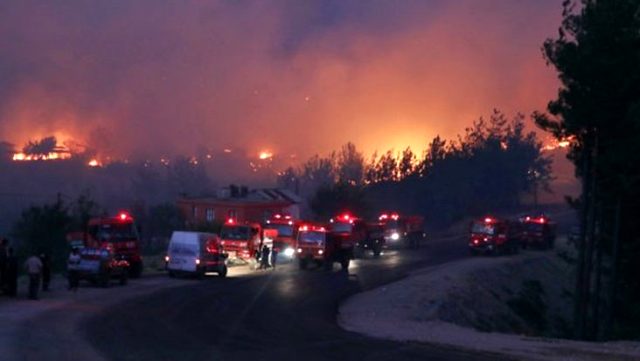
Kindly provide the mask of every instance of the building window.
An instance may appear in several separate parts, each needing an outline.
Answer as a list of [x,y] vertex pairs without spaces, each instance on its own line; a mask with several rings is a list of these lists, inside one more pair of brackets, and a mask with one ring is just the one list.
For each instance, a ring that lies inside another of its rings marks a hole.
[[214,209],[210,208],[207,208],[205,213],[206,219],[209,222],[213,222],[215,218],[215,216]]
[[192,206],[192,216],[195,220],[197,218],[198,214],[198,207],[196,206]]

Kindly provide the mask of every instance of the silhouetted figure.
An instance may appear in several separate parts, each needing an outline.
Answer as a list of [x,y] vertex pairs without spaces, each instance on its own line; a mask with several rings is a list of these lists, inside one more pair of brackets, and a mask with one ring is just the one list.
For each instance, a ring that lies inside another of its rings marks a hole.
[[17,289],[18,267],[18,262],[16,257],[15,257],[13,249],[9,247],[8,251],[8,255],[7,259],[5,273],[6,271],[6,275],[7,285],[6,283],[7,291],[7,295],[14,297],[17,295]]
[[74,247],[71,252],[67,261],[67,266],[69,285],[68,289],[73,291],[77,291],[79,283],[79,266],[81,259],[78,249]]
[[269,257],[270,251],[268,247],[269,246],[264,245],[262,248],[261,256],[261,260],[260,269],[267,269],[269,266]]
[[271,253],[271,265],[275,271],[276,267],[276,266],[278,254],[279,253],[275,246],[274,246]]
[[7,278],[6,271],[8,255],[8,243],[9,243],[7,239],[3,238],[0,242],[0,292],[5,293],[7,292]]
[[40,287],[40,280],[42,272],[42,263],[39,257],[35,255],[31,255],[26,261],[24,267],[28,274],[29,278],[29,299],[36,300],[38,299],[38,291]]
[[49,287],[51,279],[51,261],[49,257],[45,254],[44,253],[40,255],[40,259],[43,266],[42,269],[42,291],[49,291]]

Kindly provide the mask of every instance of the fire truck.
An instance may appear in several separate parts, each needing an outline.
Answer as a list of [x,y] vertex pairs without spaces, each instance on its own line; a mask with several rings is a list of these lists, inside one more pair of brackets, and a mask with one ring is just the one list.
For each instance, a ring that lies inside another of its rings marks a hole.
[[81,232],[74,232],[67,235],[70,246],[80,248],[88,247],[109,249],[117,259],[128,262],[129,266],[128,275],[135,278],[140,276],[143,270],[143,261],[140,248],[140,238],[133,218],[128,212],[121,212],[113,217],[98,217],[89,220],[88,225],[87,233]]
[[[234,218],[229,218],[222,227],[220,234],[221,244],[224,250],[228,255],[229,259],[236,260],[241,260],[247,262],[255,260],[263,243],[262,234],[262,228],[259,223],[249,222],[238,223]],[[269,242],[270,238],[265,241]]]
[[497,255],[503,253],[517,253],[522,245],[522,227],[520,222],[488,216],[471,222],[470,229],[469,244],[470,254],[475,255],[481,253]]
[[542,215],[533,216],[531,215],[526,215],[520,218],[520,222],[522,223],[522,238],[524,247],[537,247],[545,249],[553,248],[556,236],[556,224],[548,216]]
[[292,259],[294,257],[296,248],[296,235],[300,226],[300,222],[287,215],[275,214],[263,224],[264,234],[264,238],[271,238],[268,231],[270,230],[274,231],[273,245],[273,249],[277,250],[278,254],[288,259]]
[[418,248],[421,242],[427,236],[424,232],[424,218],[420,216],[401,216],[396,212],[384,212],[378,217],[378,221],[384,226],[384,237],[386,245],[392,248],[398,248],[402,246],[409,248]]
[[332,269],[332,254],[333,248],[329,241],[326,228],[324,226],[311,224],[303,224],[299,226],[296,236],[297,249],[296,253],[300,270],[301,269],[306,269],[310,263],[314,263],[319,267],[324,265],[326,269]]

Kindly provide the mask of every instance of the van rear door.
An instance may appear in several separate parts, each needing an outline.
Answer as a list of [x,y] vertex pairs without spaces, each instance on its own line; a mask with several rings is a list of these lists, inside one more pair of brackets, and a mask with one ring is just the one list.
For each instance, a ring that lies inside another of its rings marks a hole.
[[194,233],[180,232],[174,232],[171,239],[168,255],[169,255],[169,263],[168,268],[171,270],[189,272],[196,272],[196,260],[199,254],[198,239],[198,235]]

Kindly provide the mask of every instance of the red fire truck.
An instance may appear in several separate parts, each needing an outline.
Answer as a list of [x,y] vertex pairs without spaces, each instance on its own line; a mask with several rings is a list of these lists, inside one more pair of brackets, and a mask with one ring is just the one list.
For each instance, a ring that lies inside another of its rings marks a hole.
[[262,228],[260,224],[249,222],[240,223],[230,217],[223,226],[220,233],[221,243],[225,251],[230,259],[239,259],[248,262],[256,259],[257,254],[262,244]]
[[396,212],[384,212],[378,217],[378,221],[384,226],[384,233],[385,242],[388,247],[397,248],[404,246],[410,248],[418,248],[421,242],[427,236],[424,232],[424,218],[420,216],[401,216]]
[[299,226],[296,236],[297,249],[296,252],[300,269],[306,269],[311,262],[314,262],[317,266],[321,266],[325,265],[328,270],[332,267],[332,261],[330,261],[332,247],[329,243],[327,235],[327,231],[325,227],[317,224],[303,224]]
[[[278,251],[279,257],[282,256],[289,260],[294,257],[296,248],[296,235],[300,225],[300,221],[294,220],[291,216],[287,215],[276,214],[266,221],[263,227],[265,234],[268,230],[272,230],[276,233],[273,239],[273,248]],[[266,233],[263,237],[268,238]]]
[[70,246],[82,248],[85,247],[102,248],[106,248],[113,252],[114,256],[129,263],[128,273],[130,277],[139,277],[143,270],[143,263],[140,246],[140,238],[133,218],[128,212],[121,212],[113,217],[101,217],[90,219],[88,223],[88,232],[74,232],[67,235]]
[[517,253],[522,245],[522,228],[520,222],[488,216],[481,219],[473,221],[470,226],[469,248],[472,255],[480,253],[496,254],[503,253]]
[[556,236],[556,224],[548,216],[542,215],[533,216],[531,215],[527,215],[520,218],[523,228],[522,233],[523,247],[537,247],[545,249],[553,248]]

